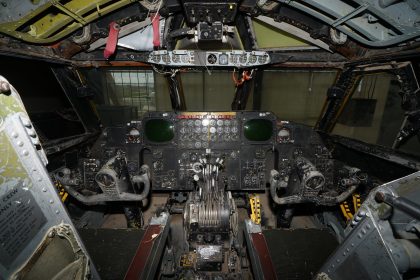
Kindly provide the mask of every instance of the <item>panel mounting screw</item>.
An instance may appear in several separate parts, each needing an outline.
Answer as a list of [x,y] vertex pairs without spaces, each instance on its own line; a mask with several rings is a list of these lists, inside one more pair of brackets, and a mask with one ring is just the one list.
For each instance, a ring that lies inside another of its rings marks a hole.
[[8,82],[4,81],[0,81],[0,93],[6,93],[10,91],[10,84]]

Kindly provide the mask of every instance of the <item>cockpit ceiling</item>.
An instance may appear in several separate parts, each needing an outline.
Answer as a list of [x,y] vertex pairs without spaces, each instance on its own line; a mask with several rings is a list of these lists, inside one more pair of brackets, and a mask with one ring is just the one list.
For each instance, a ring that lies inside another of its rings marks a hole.
[[279,2],[298,9],[319,19],[361,43],[369,46],[380,47],[388,46],[416,38],[420,35],[420,29],[419,25],[420,21],[420,2],[417,0],[367,0],[362,1],[358,0],[343,1],[329,0],[316,0],[296,1],[280,0]]
[[129,0],[121,0],[117,1],[109,0],[98,0],[94,1],[74,0],[69,1],[63,0],[57,0],[53,1],[41,0],[21,1],[5,0],[1,2],[0,22],[0,32],[4,33],[27,42],[43,44],[49,44],[60,40],[93,21],[125,6],[134,2]]
[[[409,41],[416,40],[420,37],[420,0],[346,0],[342,1],[332,0],[316,0],[294,1],[286,0],[270,1],[258,0],[252,1],[246,0],[239,3],[238,12],[244,12],[251,16],[267,16],[282,22],[290,21],[287,13],[281,13],[281,9],[290,8],[304,16],[311,16],[333,28],[331,32],[337,32],[331,35],[332,39],[339,43],[343,36],[347,36],[364,45],[371,47],[385,47],[395,45]],[[78,0],[31,0],[24,1],[2,0],[0,4],[0,33],[5,34],[30,43],[43,44],[52,44],[64,39],[71,34],[92,22],[133,3],[133,9],[139,9],[134,0],[96,0],[92,1]],[[139,1],[141,5],[139,12],[148,12],[158,1],[147,0]],[[162,7],[168,3],[173,1],[163,1]]]

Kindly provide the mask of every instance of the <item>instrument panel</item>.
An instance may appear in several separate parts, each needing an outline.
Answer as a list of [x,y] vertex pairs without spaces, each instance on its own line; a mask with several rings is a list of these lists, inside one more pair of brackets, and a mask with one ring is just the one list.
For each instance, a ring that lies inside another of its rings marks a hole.
[[[194,176],[200,172],[200,161],[207,160],[206,155],[211,154],[213,160],[218,159],[224,159],[224,167],[221,171],[219,184],[224,184],[228,190],[238,190],[242,189],[253,190],[264,189],[268,175],[267,162],[272,162],[273,146],[276,140],[277,122],[276,116],[269,112],[150,112],[143,116],[141,122],[133,121],[127,125],[125,142],[128,146],[128,166],[140,166],[147,163],[151,168],[151,173],[154,190],[194,190]],[[137,160],[139,154],[140,162],[131,163]]]
[[276,125],[276,117],[272,114],[268,112],[260,113],[218,112],[214,113],[192,112],[184,113],[150,113],[144,116],[143,120],[144,128],[144,143],[151,145],[166,145],[171,144],[176,146],[180,149],[191,149],[224,148],[237,146],[239,144],[251,143],[256,144],[271,144],[275,139],[274,134],[274,129]]
[[148,59],[148,63],[176,67],[182,67],[203,66],[210,67],[214,66],[223,67],[235,67],[239,68],[260,66],[265,65],[270,63],[270,57],[268,53],[263,51],[243,51],[235,50],[222,52],[212,51],[199,51],[177,50],[171,51],[162,50],[151,52]]
[[108,128],[105,134],[107,141],[100,146],[115,151],[121,149],[126,156],[128,172],[132,175],[136,175],[143,164],[150,166],[152,190],[157,191],[190,191],[196,189],[197,183],[194,178],[201,176],[203,161],[210,161],[223,160],[223,167],[219,170],[218,185],[222,184],[226,190],[256,191],[265,189],[270,178],[270,170],[275,169],[285,176],[293,169],[293,163],[295,158],[303,155],[310,159],[318,167],[327,174],[329,155],[321,141],[320,136],[310,127],[280,120],[273,113],[266,112],[242,111],[240,112],[150,112],[145,114],[142,119],[130,121],[125,128]]

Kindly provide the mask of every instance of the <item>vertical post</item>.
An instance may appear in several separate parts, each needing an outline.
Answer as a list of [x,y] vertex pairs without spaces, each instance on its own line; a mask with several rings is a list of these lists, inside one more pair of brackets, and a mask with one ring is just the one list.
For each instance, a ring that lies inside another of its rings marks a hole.
[[254,78],[254,82],[253,99],[253,110],[261,110],[262,97],[263,77],[264,72],[261,68],[260,70],[256,70]]
[[76,112],[79,118],[82,122],[85,128],[86,132],[95,132],[100,130],[99,124],[100,122],[91,105],[88,100],[89,96],[78,96],[83,85],[80,80],[76,73],[74,68],[64,67],[51,67],[52,71],[66,95],[69,101]]
[[177,72],[170,75],[167,75],[166,78],[168,83],[170,96],[172,107],[173,110],[177,110],[182,111],[186,110],[186,106],[185,101],[182,84],[182,81],[178,72]]
[[355,85],[359,77],[354,71],[354,67],[347,67],[340,72],[338,77],[334,85],[328,89],[326,102],[322,110],[320,118],[317,123],[315,127],[317,129],[328,133],[332,131],[337,121],[348,101],[351,97]]

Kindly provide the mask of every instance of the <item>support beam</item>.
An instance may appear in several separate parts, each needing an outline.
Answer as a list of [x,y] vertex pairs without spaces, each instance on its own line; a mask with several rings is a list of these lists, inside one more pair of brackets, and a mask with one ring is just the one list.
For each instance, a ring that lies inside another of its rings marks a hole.
[[357,81],[358,76],[355,74],[353,66],[349,68],[345,68],[339,75],[334,85],[328,89],[327,98],[324,105],[319,119],[315,127],[315,129],[325,132],[330,133],[333,129],[347,102],[350,98],[353,92],[354,87]]
[[173,110],[182,111],[186,110],[186,106],[183,89],[182,85],[182,81],[179,72],[174,73],[166,76],[166,77],[168,84],[172,108]]
[[59,66],[52,66],[51,69],[60,85],[65,93],[76,112],[79,118],[82,122],[86,132],[96,132],[100,131],[99,123],[100,122],[91,104],[88,100],[86,96],[80,95],[81,91],[84,87],[77,73],[75,68],[71,67]]
[[263,76],[264,72],[261,68],[261,70],[256,70],[254,75],[253,102],[253,110],[261,110],[262,96],[263,80]]
[[333,22],[332,25],[334,28],[342,24],[358,15],[364,11],[369,7],[367,4],[364,4],[355,9],[353,11],[342,17]]

